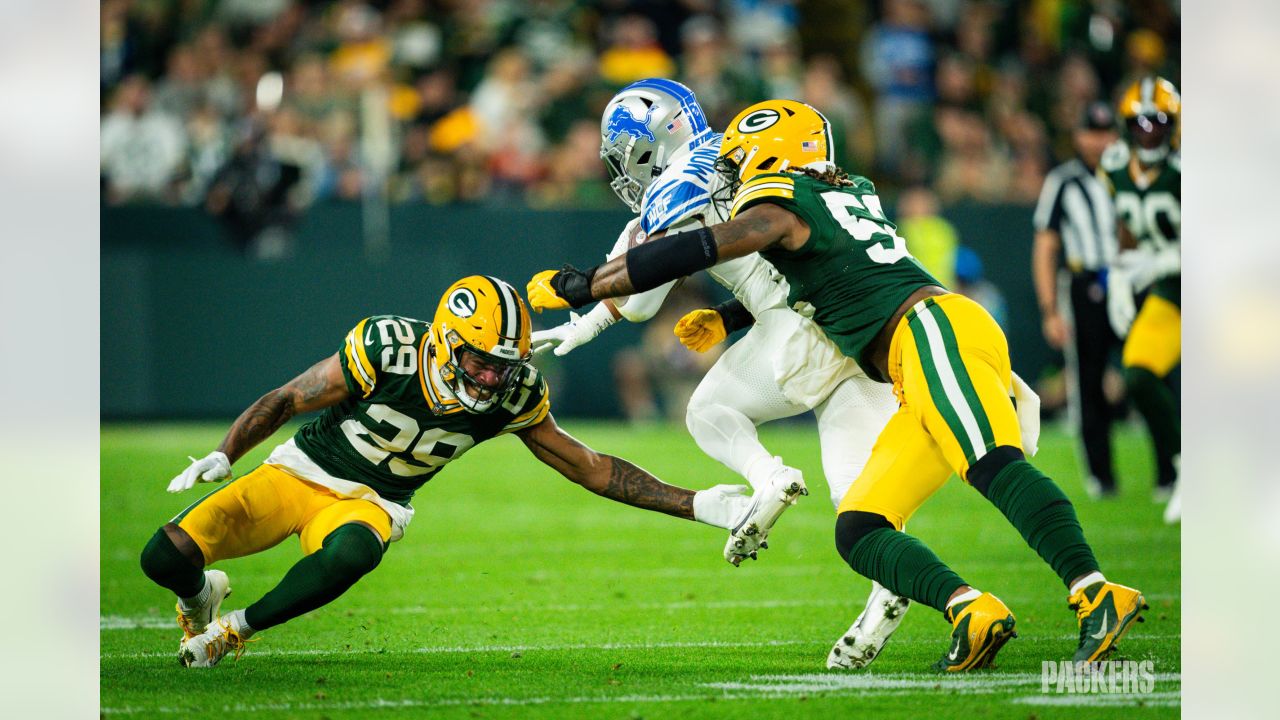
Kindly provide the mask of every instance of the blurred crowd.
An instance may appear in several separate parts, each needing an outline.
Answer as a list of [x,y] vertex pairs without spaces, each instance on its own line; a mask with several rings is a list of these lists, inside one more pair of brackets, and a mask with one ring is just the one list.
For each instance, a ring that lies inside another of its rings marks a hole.
[[900,190],[927,187],[944,203],[959,201],[1033,203],[1050,166],[1070,154],[1069,130],[1089,100],[1114,97],[1128,81],[1151,71],[1180,80],[1178,0],[230,0],[104,0],[101,7],[101,172],[104,203],[155,202],[205,207],[250,235],[314,203],[385,195],[393,202],[525,204],[536,207],[620,207],[607,188],[599,156],[599,112],[616,89],[645,76],[672,76],[693,88],[717,130],[747,104],[771,97],[798,98],[822,110],[833,122],[842,167],[872,177],[892,200]]

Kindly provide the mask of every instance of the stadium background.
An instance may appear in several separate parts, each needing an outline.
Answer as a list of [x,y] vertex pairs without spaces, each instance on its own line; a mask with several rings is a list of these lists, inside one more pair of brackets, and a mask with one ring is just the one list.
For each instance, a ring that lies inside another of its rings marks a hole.
[[[520,285],[534,271],[561,260],[595,262],[628,217],[607,187],[598,152],[599,111],[614,91],[636,78],[672,76],[693,87],[717,130],[742,106],[772,96],[794,97],[813,104],[832,118],[843,167],[875,180],[912,250],[937,272],[972,279],[977,257],[1012,345],[1015,369],[1033,379],[1050,372],[1057,359],[1042,342],[1030,279],[1031,209],[1047,169],[1070,155],[1069,130],[1088,100],[1113,98],[1134,77],[1153,70],[1180,82],[1178,3],[1168,0],[1036,0],[1032,2],[913,0],[799,2],[756,0],[655,2],[479,1],[108,0],[102,4],[102,416],[112,418],[228,416],[336,347],[346,329],[363,315],[386,312],[428,317],[443,287],[463,274],[492,273]],[[545,360],[561,414],[615,416],[622,410],[613,375],[621,352],[644,341],[643,329],[623,324],[563,360]],[[698,364],[676,349],[658,357],[695,372]],[[564,317],[538,318],[544,328]]]

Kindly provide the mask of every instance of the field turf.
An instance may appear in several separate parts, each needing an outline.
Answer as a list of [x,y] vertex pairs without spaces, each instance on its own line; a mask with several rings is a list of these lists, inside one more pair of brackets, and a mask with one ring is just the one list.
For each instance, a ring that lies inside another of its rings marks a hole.
[[[935,611],[915,606],[877,663],[862,673],[831,673],[822,666],[831,644],[857,616],[870,585],[840,562],[832,542],[833,519],[811,426],[800,423],[763,428],[766,444],[805,472],[814,493],[783,517],[760,561],[735,569],[721,559],[722,531],[597,499],[535,461],[516,438],[501,438],[475,449],[428,484],[416,497],[417,515],[404,540],[392,546],[379,568],[330,606],[259,635],[241,658],[201,672],[178,665],[172,596],[151,584],[138,569],[138,553],[157,527],[199,496],[195,490],[176,497],[163,491],[171,476],[220,440],[225,424],[106,425],[101,432],[101,699],[103,715],[140,717],[399,718],[667,718],[831,718],[850,711],[869,718],[919,717],[1104,718],[1177,717],[1180,701],[1180,533],[1160,523],[1160,506],[1151,503],[1147,441],[1130,429],[1116,440],[1124,494],[1103,504],[1087,500],[1077,476],[1073,444],[1059,431],[1047,429],[1036,463],[1059,481],[1078,508],[1087,534],[1110,578],[1145,590],[1152,609],[1123,641],[1116,659],[1151,660],[1157,677],[1153,693],[1139,695],[1042,693],[1041,661],[1070,658],[1077,630],[1061,584],[993,507],[954,478],[918,513],[909,526],[971,583],[1000,595],[1017,614],[1020,636],[1003,649],[996,669],[956,677],[934,674],[929,667],[947,648],[948,627]],[[632,428],[568,420],[561,423],[591,446],[632,459],[670,482],[696,488],[734,480],[728,471],[699,452],[682,428]],[[235,589],[223,611],[244,606],[267,591],[301,554],[295,539],[261,555],[222,563]],[[236,465],[241,474],[267,454],[273,440]]]

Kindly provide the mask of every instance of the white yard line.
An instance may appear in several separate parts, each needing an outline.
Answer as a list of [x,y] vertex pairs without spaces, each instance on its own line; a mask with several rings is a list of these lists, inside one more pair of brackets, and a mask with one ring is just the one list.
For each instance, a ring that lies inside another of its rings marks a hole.
[[[614,602],[495,606],[406,606],[356,612],[361,615],[366,614],[420,615],[488,612],[509,613],[557,612],[584,612],[624,608],[642,610],[663,610],[674,611],[704,608],[709,609],[762,609],[800,607],[848,607],[851,613],[862,608],[862,598],[786,599],[768,600],[689,600],[658,602]],[[134,617],[110,615],[100,617],[100,630],[170,629],[177,626],[172,619],[158,616],[140,616]],[[1178,599],[1176,595],[1161,594],[1146,595],[1149,602]],[[1008,602],[1019,603],[1017,597]]]
[[[722,692],[695,694],[543,697],[497,697],[418,699],[413,698],[323,703],[276,703],[240,704],[204,709],[223,713],[282,712],[394,709],[470,706],[522,706],[568,704],[638,704],[777,699],[820,692],[825,697],[904,695],[931,689],[949,692],[994,694],[1011,689],[1038,686],[1042,680],[1038,674],[1027,673],[1010,675],[949,677],[922,673],[880,675],[823,674],[792,676],[754,676],[760,684],[729,688],[730,684],[706,683],[701,686]],[[1030,695],[1011,698],[1011,702],[1038,705],[1124,706],[1142,702],[1147,705],[1176,706],[1180,704],[1180,692],[1163,691],[1144,695],[1084,695],[1078,696]],[[102,714],[183,714],[191,712],[188,707],[102,707]],[[1180,681],[1180,674],[1157,674],[1157,682]]]

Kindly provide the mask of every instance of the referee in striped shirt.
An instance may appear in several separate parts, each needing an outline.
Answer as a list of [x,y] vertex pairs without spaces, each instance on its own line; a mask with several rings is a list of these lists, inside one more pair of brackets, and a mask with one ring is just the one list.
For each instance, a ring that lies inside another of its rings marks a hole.
[[1089,471],[1086,486],[1094,497],[1114,495],[1116,491],[1111,449],[1111,412],[1103,390],[1103,377],[1112,350],[1120,345],[1108,321],[1104,273],[1118,251],[1114,209],[1108,193],[1095,174],[1104,149],[1117,139],[1114,114],[1107,103],[1097,102],[1088,105],[1079,125],[1073,130],[1073,143],[1077,157],[1052,169],[1046,178],[1034,215],[1033,277],[1042,317],[1044,338],[1054,348],[1062,351],[1067,362],[1069,411],[1072,423],[1077,423]]

